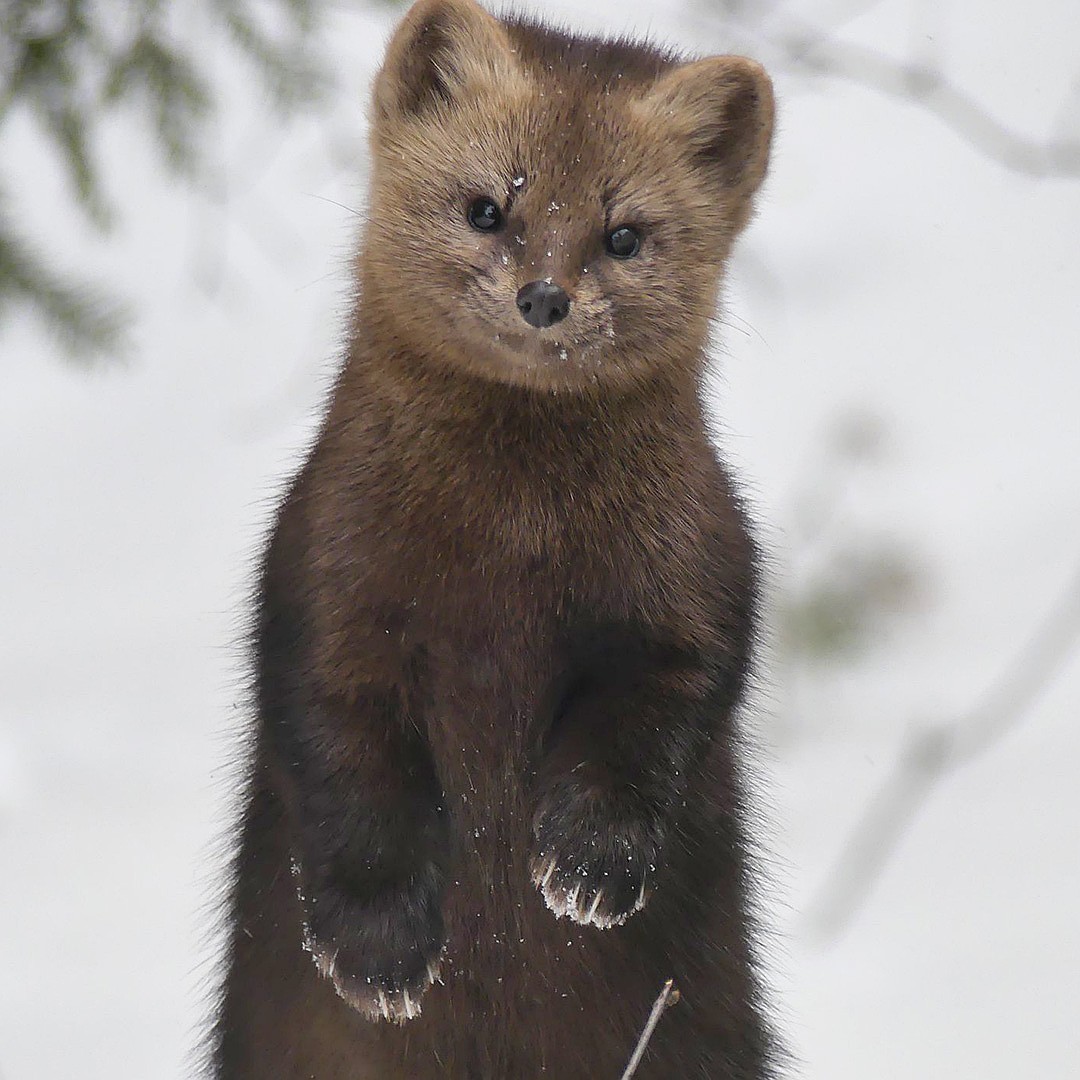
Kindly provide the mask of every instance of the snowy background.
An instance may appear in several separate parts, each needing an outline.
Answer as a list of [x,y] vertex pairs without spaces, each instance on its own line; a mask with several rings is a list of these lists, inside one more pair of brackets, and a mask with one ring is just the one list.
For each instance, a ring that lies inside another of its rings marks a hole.
[[[782,109],[771,180],[734,264],[721,323],[713,406],[724,443],[752,496],[772,558],[776,619],[750,724],[758,747],[767,963],[782,1031],[806,1080],[1071,1078],[1080,1075],[1080,650],[1069,647],[1078,609],[1054,611],[1077,592],[1080,533],[1080,162],[1065,144],[1080,137],[1080,12],[1074,0],[736,3],[717,0],[554,1],[533,9],[591,30],[638,31],[699,51],[749,51],[774,70]],[[321,110],[281,126],[238,70],[220,69],[228,100],[211,147],[218,190],[213,197],[164,180],[133,121],[110,124],[101,150],[123,222],[104,244],[73,213],[62,173],[18,119],[4,128],[0,155],[20,216],[67,258],[124,291],[140,312],[127,364],[84,369],[65,362],[30,316],[11,318],[0,334],[0,1078],[7,1080],[169,1080],[188,1076],[214,956],[209,914],[233,782],[231,747],[242,716],[240,631],[253,560],[281,479],[304,448],[337,355],[349,252],[363,200],[363,104],[397,8],[335,4],[325,36],[340,83]],[[854,642],[818,653],[786,628],[843,566],[886,567]],[[886,853],[889,821],[869,832],[871,850],[890,854],[877,873],[848,843],[883,790],[913,804]],[[969,733],[977,751],[933,780],[937,726]],[[900,71],[938,66],[948,81],[916,101]],[[919,762],[902,783],[891,779],[905,753]]]

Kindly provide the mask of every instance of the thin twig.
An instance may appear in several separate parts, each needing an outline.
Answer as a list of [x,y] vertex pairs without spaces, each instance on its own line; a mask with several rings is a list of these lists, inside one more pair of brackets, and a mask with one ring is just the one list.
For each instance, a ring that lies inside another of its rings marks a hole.
[[814,74],[845,78],[891,96],[919,103],[985,156],[1018,173],[1038,178],[1080,176],[1080,138],[1056,139],[1044,142],[1013,131],[994,116],[971,95],[948,80],[936,67],[923,63],[907,63],[895,60],[869,48],[825,38],[807,39],[797,34],[774,39],[789,63]]
[[679,1001],[681,992],[674,986],[673,979],[668,979],[652,1007],[651,1012],[627,1067],[620,1080],[631,1080],[642,1060],[649,1042],[662,1014],[665,1010]]
[[914,819],[938,784],[954,771],[990,750],[1023,719],[1032,704],[1073,652],[1080,635],[1080,571],[1047,617],[1039,624],[1007,668],[974,707],[952,724],[938,725],[914,734],[881,787],[877,790],[843,848],[817,899],[809,907],[808,924],[816,936],[827,941],[838,937],[864,902]]
[[[918,20],[918,46],[906,61],[851,42],[838,40],[837,28],[876,3],[856,0],[825,17],[829,26],[812,25],[784,11],[783,5],[725,4],[719,22],[728,38],[734,37],[736,47],[747,50],[771,67],[815,77],[839,78],[921,106],[982,155],[1017,173],[1035,178],[1080,178],[1080,132],[1066,132],[1060,137],[1045,141],[1011,129],[970,93],[947,78],[939,47],[927,52],[925,25]],[[1075,92],[1063,105],[1075,101]]]

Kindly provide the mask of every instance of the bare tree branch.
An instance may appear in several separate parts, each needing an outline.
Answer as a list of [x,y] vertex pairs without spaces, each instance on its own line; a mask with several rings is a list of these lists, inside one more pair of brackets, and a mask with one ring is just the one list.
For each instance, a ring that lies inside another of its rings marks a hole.
[[1034,177],[1080,177],[1080,138],[1039,141],[1013,131],[995,117],[971,95],[946,79],[939,68],[927,62],[902,63],[868,48],[821,37],[786,34],[775,39],[786,60],[794,66],[815,75],[845,78],[894,97],[918,103],[934,114],[960,137],[984,155],[1015,172]]
[[816,900],[808,906],[807,926],[821,940],[838,938],[861,907],[913,821],[935,789],[955,771],[987,752],[1022,721],[1033,703],[1072,654],[1080,634],[1080,570],[1045,620],[1037,626],[1012,662],[966,715],[949,724],[941,724],[915,732],[896,763],[856,824]]
[[[881,0],[840,0],[818,15],[819,23],[811,24],[788,12],[782,3],[751,4],[741,0],[720,0],[714,11],[724,37],[733,48],[758,55],[769,67],[815,78],[828,77],[848,80],[898,99],[913,102],[939,118],[949,129],[983,155],[1017,173],[1035,178],[1054,177],[1080,178],[1080,128],[1046,142],[1015,131],[996,118],[980,101],[946,77],[940,41],[931,46],[926,39],[926,23],[931,13],[940,15],[940,4],[913,4],[911,58],[904,62],[861,45],[842,41],[835,34],[844,23],[878,4]],[[1057,112],[1066,113],[1075,97],[1068,97]]]
[[679,1001],[681,992],[674,986],[673,980],[669,979],[664,985],[654,1004],[627,1068],[622,1075],[621,1080],[631,1080],[642,1060],[653,1033],[661,1017],[665,1010]]

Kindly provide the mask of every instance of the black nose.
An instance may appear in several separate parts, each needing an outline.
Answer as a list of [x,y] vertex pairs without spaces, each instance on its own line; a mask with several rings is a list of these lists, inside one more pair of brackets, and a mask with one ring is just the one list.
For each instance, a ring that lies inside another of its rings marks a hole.
[[568,315],[571,301],[563,288],[549,281],[537,280],[524,285],[519,291],[516,300],[518,308],[523,318],[532,326],[538,328],[549,327],[562,320]]

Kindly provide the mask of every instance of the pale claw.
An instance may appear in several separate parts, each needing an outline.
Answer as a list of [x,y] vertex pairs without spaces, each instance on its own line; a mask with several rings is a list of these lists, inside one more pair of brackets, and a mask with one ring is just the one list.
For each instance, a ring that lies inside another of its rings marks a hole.
[[553,857],[548,863],[545,871],[537,883],[540,888],[546,890],[549,884],[551,878],[556,868],[556,861]]
[[603,891],[599,889],[591,905],[585,918],[585,922],[594,922],[603,897]]

